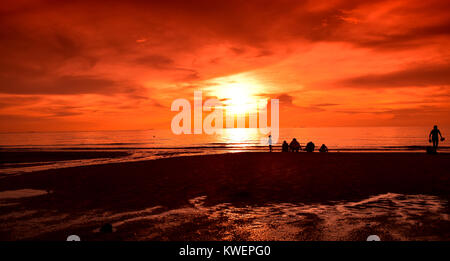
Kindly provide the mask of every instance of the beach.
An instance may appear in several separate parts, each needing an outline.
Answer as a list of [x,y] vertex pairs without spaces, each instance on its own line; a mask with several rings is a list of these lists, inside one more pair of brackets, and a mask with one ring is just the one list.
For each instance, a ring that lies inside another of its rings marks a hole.
[[[448,240],[450,236],[449,206],[448,201],[450,193],[450,154],[428,155],[424,153],[290,153],[246,152],[167,158],[163,159],[84,166],[46,170],[1,177],[0,182],[0,192],[27,190],[32,196],[0,196],[0,240],[64,240],[68,235],[75,234],[86,240],[303,240],[365,240],[369,234],[377,234],[384,240]],[[100,233],[98,228],[107,223],[113,225],[113,233]]]

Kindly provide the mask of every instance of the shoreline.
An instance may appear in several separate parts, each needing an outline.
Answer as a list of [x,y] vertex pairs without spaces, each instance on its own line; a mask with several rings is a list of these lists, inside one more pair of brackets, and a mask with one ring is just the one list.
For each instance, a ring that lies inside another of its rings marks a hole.
[[[186,148],[175,148],[167,149],[163,148],[153,149],[103,148],[88,148],[36,149],[37,148],[19,149],[0,149],[0,176],[15,175],[51,169],[57,169],[75,167],[87,165],[97,165],[115,163],[155,160],[171,158],[199,156],[216,155],[232,153],[264,153],[268,152],[266,147],[248,148],[237,148],[229,147],[224,151],[222,147],[216,148],[207,147],[208,151],[198,148],[191,150],[186,150]],[[412,149],[400,149],[403,147],[397,147],[394,149],[366,149],[362,148],[358,149],[330,149],[328,153],[362,154],[392,153],[425,154],[425,147],[417,146],[410,146]],[[446,147],[438,149],[438,154],[450,154],[450,150]],[[281,153],[281,147],[275,146],[273,153]],[[301,151],[300,155],[307,152]],[[317,151],[313,153],[321,153]]]

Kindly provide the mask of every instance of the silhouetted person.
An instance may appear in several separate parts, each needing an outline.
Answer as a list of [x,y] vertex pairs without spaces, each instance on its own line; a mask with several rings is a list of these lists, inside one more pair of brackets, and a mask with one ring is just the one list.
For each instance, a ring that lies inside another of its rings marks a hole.
[[319,150],[319,152],[328,152],[328,149],[326,145],[324,144],[323,143]]
[[443,141],[446,139],[444,138],[443,138],[441,133],[437,126],[435,125],[431,131],[429,135],[429,142],[432,142],[433,144],[433,149],[436,153],[438,147],[439,141],[439,137],[440,135],[440,140]]
[[289,145],[290,150],[293,152],[295,151],[296,152],[300,152],[298,151],[302,148],[301,147],[297,140],[295,139],[297,138],[293,138],[293,139]]
[[283,141],[282,148],[282,152],[288,152],[289,150],[289,146],[287,142],[285,141]]
[[272,152],[272,138],[270,134],[268,140],[269,147],[269,151]]
[[311,142],[308,142],[305,148],[305,151],[309,152],[313,152],[315,147],[314,143],[310,141]]

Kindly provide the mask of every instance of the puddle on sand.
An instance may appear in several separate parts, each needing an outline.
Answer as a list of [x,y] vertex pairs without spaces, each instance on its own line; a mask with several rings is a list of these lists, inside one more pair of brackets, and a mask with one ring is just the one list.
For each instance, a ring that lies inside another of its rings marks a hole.
[[[203,238],[199,235],[199,240],[207,239],[220,240],[351,240],[367,237],[366,233],[380,233],[387,236],[388,240],[421,240],[413,235],[417,229],[427,230],[427,226],[432,225],[433,221],[449,222],[449,217],[445,207],[446,201],[434,196],[424,195],[406,195],[387,193],[356,202],[339,201],[328,204],[293,204],[289,203],[269,204],[262,206],[235,207],[231,204],[225,203],[209,207],[204,206],[205,197],[198,197],[190,201],[191,206],[148,216],[142,216],[138,219],[122,220],[116,224],[118,231],[121,225],[125,225],[138,221],[140,225],[145,225],[142,221],[147,220],[151,224],[145,233],[137,233],[143,235],[135,240],[164,239],[171,240],[170,234],[174,233],[175,241],[177,236],[175,231],[192,226],[196,226],[202,231],[206,231],[218,236],[214,238]],[[432,240],[440,239],[438,234],[433,236],[433,232],[426,232],[423,239]],[[357,235],[361,232],[365,235]]]
[[[136,211],[117,213],[104,212],[97,210],[81,214],[75,218],[65,214],[31,213],[29,217],[21,217],[22,221],[12,227],[12,237],[17,238],[35,237],[39,239],[39,234],[70,229],[76,227],[87,227],[95,240],[99,224],[107,222],[113,225],[115,235],[122,240],[256,240],[364,240],[369,234],[376,234],[385,240],[447,240],[449,224],[447,201],[434,196],[424,195],[407,195],[388,193],[371,197],[358,202],[338,201],[325,204],[300,204],[284,203],[256,206],[236,207],[228,203],[224,203],[212,206],[204,206],[206,196],[191,199],[185,207],[165,211],[164,207],[158,206]],[[0,221],[8,221],[5,217],[0,215]],[[0,231],[7,228],[0,226]],[[34,232],[30,234],[30,226]],[[28,224],[22,227],[21,223]]]
[[17,190],[0,191],[0,207],[4,207],[17,205],[20,203],[16,202],[11,202],[9,201],[19,199],[23,198],[32,197],[48,194],[48,192],[43,190],[27,189],[21,189]]
[[29,189],[18,189],[20,190],[15,190],[1,191],[0,194],[0,200],[7,199],[17,199],[21,198],[38,196],[47,194],[48,192],[43,190]]
[[[389,236],[384,239],[395,240],[418,240],[422,239],[433,240],[441,239],[438,231],[426,232],[427,227],[435,225],[434,221],[449,222],[448,214],[445,207],[446,201],[434,196],[424,195],[406,195],[387,193],[356,202],[337,201],[326,204],[295,204],[289,203],[269,204],[261,206],[236,207],[228,203],[224,203],[213,206],[204,206],[205,196],[195,198],[190,200],[190,204],[182,208],[165,211],[157,207],[140,211],[127,212],[114,215],[107,218],[123,239],[130,240],[359,240],[367,237],[370,232]],[[424,235],[415,235],[417,229],[425,229]],[[364,233],[363,237],[357,234]]]

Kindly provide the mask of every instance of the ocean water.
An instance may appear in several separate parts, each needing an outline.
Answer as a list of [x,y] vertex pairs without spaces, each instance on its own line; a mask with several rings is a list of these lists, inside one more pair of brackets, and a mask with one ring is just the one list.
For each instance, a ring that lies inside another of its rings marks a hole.
[[[0,133],[0,149],[18,148],[37,149],[153,149],[162,150],[167,149],[188,150],[197,149],[256,150],[265,149],[260,143],[260,139],[266,135],[261,135],[257,129],[239,129],[223,129],[222,134],[210,135],[203,134],[199,135],[175,135],[169,130],[95,131],[69,132],[33,132],[11,133]],[[427,139],[430,129],[422,127],[338,127],[334,128],[290,128],[280,129],[279,146],[283,140],[290,142],[294,137],[303,145],[312,140],[318,146],[325,144],[332,150],[344,151],[349,150],[408,150],[421,149],[429,144]],[[445,129],[441,130],[445,137]]]
[[[105,151],[126,151],[130,153],[128,157],[104,159],[76,160],[53,162],[41,162],[45,164],[31,166],[16,164],[10,168],[3,163],[0,172],[14,173],[18,171],[31,171],[44,169],[122,161],[130,161],[179,156],[252,151],[267,151],[267,146],[260,143],[261,138],[266,137],[256,129],[247,129],[223,129],[222,134],[210,135],[203,134],[199,135],[175,135],[169,130],[140,130],[116,131],[53,132],[0,133],[0,151],[23,150],[34,150]],[[341,152],[386,152],[411,152],[424,151],[426,146],[429,146],[428,135],[431,128],[417,127],[338,127],[334,128],[281,128],[278,143],[274,145],[274,151],[280,150],[282,140],[289,142],[295,137],[303,147],[308,141],[313,141],[318,148],[325,143],[330,151]],[[440,152],[449,152],[450,148],[446,141],[440,144]],[[441,132],[445,136],[447,128],[441,128]]]

